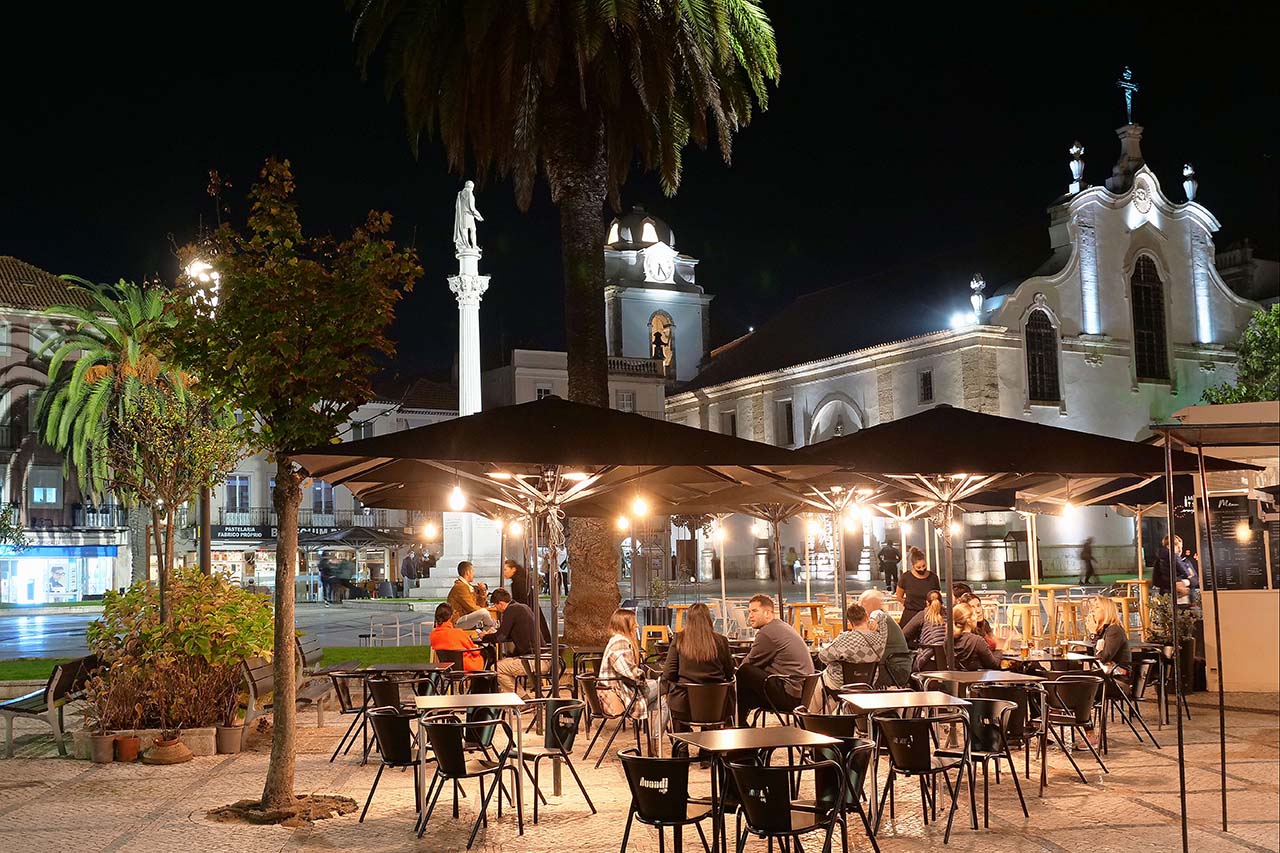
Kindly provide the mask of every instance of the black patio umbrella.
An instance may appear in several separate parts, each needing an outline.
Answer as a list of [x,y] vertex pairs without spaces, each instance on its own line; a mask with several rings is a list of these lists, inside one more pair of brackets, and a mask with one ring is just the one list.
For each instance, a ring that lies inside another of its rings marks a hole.
[[410,536],[402,533],[382,531],[375,528],[353,527],[330,532],[310,534],[300,533],[298,543],[300,547],[342,547],[355,549],[370,547],[396,548],[414,544],[415,540]]
[[[704,497],[731,486],[760,485],[831,470],[828,464],[798,458],[793,451],[638,415],[548,397],[543,399],[354,442],[323,446],[295,455],[295,461],[312,476],[350,489],[367,506],[421,508],[452,490],[451,510],[488,511],[495,508],[531,516],[536,545],[537,519],[545,520],[553,562],[564,545],[562,518],[568,506],[614,491],[666,501]],[[558,636],[558,584],[551,583],[552,636]],[[551,655],[552,683],[558,685],[556,655]]]

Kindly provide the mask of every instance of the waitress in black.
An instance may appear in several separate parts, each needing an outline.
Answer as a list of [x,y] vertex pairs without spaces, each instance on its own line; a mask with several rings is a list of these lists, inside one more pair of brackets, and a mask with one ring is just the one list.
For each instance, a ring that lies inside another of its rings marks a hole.
[[924,553],[914,546],[907,550],[912,570],[899,576],[895,596],[903,605],[903,611],[899,621],[899,625],[905,625],[918,613],[927,607],[929,591],[940,590],[940,583],[937,575],[928,568]]

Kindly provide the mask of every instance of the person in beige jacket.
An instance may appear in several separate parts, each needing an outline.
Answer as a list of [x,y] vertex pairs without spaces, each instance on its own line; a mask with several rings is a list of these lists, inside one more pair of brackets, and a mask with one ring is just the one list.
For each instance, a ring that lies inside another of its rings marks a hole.
[[454,624],[458,629],[467,630],[491,631],[496,628],[496,623],[486,608],[480,606],[473,588],[474,568],[471,562],[463,561],[458,564],[458,577],[450,590],[447,600],[454,612]]

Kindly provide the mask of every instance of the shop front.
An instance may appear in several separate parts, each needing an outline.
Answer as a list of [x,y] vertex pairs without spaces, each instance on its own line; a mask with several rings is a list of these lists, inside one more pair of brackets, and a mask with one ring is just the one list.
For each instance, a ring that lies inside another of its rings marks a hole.
[[49,604],[97,598],[113,587],[113,574],[118,549],[117,545],[31,545],[19,551],[10,546],[0,546],[0,602],[17,605]]

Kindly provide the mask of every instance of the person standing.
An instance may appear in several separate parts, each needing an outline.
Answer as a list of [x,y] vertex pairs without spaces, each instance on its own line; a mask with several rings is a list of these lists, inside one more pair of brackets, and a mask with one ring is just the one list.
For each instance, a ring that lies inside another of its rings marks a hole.
[[1083,567],[1083,573],[1080,579],[1081,586],[1091,583],[1090,578],[1092,578],[1094,583],[1100,582],[1095,570],[1093,552],[1094,537],[1089,537],[1084,540],[1081,548],[1080,557]]
[[886,541],[879,550],[878,557],[881,571],[886,582],[886,589],[895,590],[897,586],[899,571],[899,564],[902,558],[897,548],[890,542]]
[[455,618],[454,623],[459,629],[487,631],[494,629],[496,624],[488,611],[479,604],[476,591],[473,587],[474,571],[472,563],[468,561],[463,561],[458,564],[457,572],[458,576],[448,594],[448,603],[452,606]]
[[895,596],[904,606],[899,621],[900,626],[905,625],[926,606],[928,594],[931,590],[940,590],[940,583],[937,575],[929,569],[924,553],[914,546],[908,549],[908,554],[912,567],[910,572],[905,573],[899,578]]
[[420,561],[415,548],[411,548],[403,559],[400,567],[401,577],[405,582],[406,590],[412,588],[416,587],[419,571]]
[[[749,600],[748,617],[756,635],[750,650],[738,669],[738,687],[737,706],[739,727],[746,727],[749,713],[755,709],[773,707],[789,712],[800,704],[803,679],[815,672],[807,644],[794,628],[776,616],[774,600],[769,596],[758,593]],[[772,675],[782,676],[781,680],[765,680]]]
[[786,564],[790,571],[793,585],[799,585],[801,568],[801,561],[795,548],[791,546],[786,553]]
[[546,617],[537,601],[536,591],[527,569],[514,560],[509,558],[504,561],[502,570],[514,601],[524,604],[537,612],[540,629],[544,643],[550,644],[550,631],[546,621]]
[[[714,632],[710,611],[706,604],[694,603],[685,615],[684,630],[675,634],[665,661],[660,687],[667,693],[673,731],[687,731],[690,709],[686,684],[712,684],[732,681],[734,677],[734,665],[727,638]],[[725,724],[730,725],[732,721],[732,694],[725,706]]]

